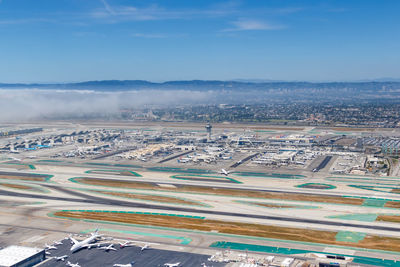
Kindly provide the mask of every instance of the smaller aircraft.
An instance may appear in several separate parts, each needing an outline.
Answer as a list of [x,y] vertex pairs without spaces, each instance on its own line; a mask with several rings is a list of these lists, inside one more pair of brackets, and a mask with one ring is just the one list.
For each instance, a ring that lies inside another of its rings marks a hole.
[[143,251],[151,247],[150,246],[149,244],[143,244],[145,245],[141,247],[141,251]]
[[105,247],[98,247],[98,249],[102,249],[106,251],[106,252],[110,250],[113,250],[115,251],[118,250],[113,247],[113,244],[111,244]]
[[57,247],[52,245],[48,245],[46,242],[45,246],[46,246],[45,250],[53,250],[51,249],[57,250]]
[[136,261],[133,261],[128,264],[115,264],[112,266],[117,267],[133,267],[133,266],[135,262]]
[[68,261],[67,264],[67,266],[74,267],[82,267],[77,263],[74,264]]
[[60,241],[57,241],[53,242],[53,245],[60,245],[64,244]]
[[176,262],[178,263],[165,263],[164,266],[171,267],[178,267],[180,264],[180,262]]
[[62,255],[64,256],[55,257],[56,261],[65,261],[65,259],[69,256],[67,255]]
[[22,160],[18,158],[14,157],[10,157],[12,160],[21,162]]
[[222,174],[226,176],[229,176],[227,175],[231,172],[224,169],[221,169],[220,174]]
[[126,241],[123,243],[118,243],[120,244],[120,248],[129,247],[127,246],[132,246],[134,245],[130,242],[132,241]]

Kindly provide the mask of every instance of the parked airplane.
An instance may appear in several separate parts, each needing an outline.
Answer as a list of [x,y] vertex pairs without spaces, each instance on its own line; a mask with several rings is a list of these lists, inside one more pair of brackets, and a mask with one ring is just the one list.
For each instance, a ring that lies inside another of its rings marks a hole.
[[74,267],[82,267],[77,263],[74,264],[68,261],[67,264],[67,266]]
[[57,241],[53,242],[53,245],[60,245],[64,244],[60,241]]
[[221,169],[220,174],[222,174],[226,176],[228,176],[228,175],[230,172],[224,169]]
[[53,250],[51,249],[57,250],[57,247],[56,247],[52,245],[48,245],[46,242],[45,246],[46,246],[45,250]]
[[63,261],[69,256],[67,255],[62,255],[64,256],[55,257],[56,261]]
[[120,248],[122,248],[130,246],[135,246],[130,242],[132,241],[126,241],[123,243],[118,243],[120,244]]
[[135,261],[130,262],[132,263],[126,264],[115,264],[112,266],[117,267],[133,267],[133,266],[135,262]]
[[150,248],[150,245],[149,244],[145,244],[145,245],[141,247],[141,251],[145,251],[143,250]]
[[14,157],[11,156],[10,158],[15,161],[17,161],[21,162],[21,159]]
[[70,240],[74,243],[71,248],[70,251],[73,253],[83,248],[90,248],[96,245],[90,243],[96,242],[96,239],[102,235],[98,234],[98,229],[96,229],[96,231],[92,233],[91,232],[91,236],[80,242],[71,237],[70,236]]
[[106,252],[110,250],[113,250],[115,251],[118,250],[113,247],[113,244],[111,244],[105,247],[100,247],[97,249],[102,249],[106,251]]
[[176,262],[178,263],[165,263],[164,266],[171,267],[178,267],[180,264],[180,262]]

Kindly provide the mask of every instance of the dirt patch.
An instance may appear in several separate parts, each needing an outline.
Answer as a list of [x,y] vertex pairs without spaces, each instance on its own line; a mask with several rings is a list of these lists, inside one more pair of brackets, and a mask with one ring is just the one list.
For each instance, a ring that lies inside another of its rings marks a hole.
[[392,222],[399,223],[400,221],[400,216],[394,215],[379,215],[376,220],[379,221]]
[[179,204],[191,205],[202,206],[201,204],[196,202],[172,197],[162,196],[151,195],[137,194],[132,193],[116,192],[103,191],[93,190],[93,191],[108,195],[137,199],[154,201],[166,203]]
[[387,201],[384,206],[384,207],[389,208],[400,208],[400,202],[394,201]]
[[31,190],[33,190],[34,188],[29,186],[18,184],[12,184],[4,183],[0,183],[1,186],[3,186],[15,189]]
[[54,214],[56,216],[71,218],[96,220],[135,224],[177,228],[184,229],[206,231],[217,231],[221,233],[270,238],[299,241],[304,242],[310,242],[348,246],[353,246],[365,248],[396,251],[400,251],[400,239],[396,238],[392,238],[375,236],[368,236],[363,240],[358,243],[352,243],[348,242],[336,241],[337,232],[315,230],[255,224],[203,219],[178,217],[174,216],[156,215],[149,215],[130,213],[106,212],[65,211],[61,211]]
[[46,179],[45,177],[37,176],[27,176],[9,175],[0,175],[0,179],[6,179],[17,180],[34,181],[46,181]]
[[400,239],[398,238],[387,237],[375,236],[366,236],[363,240],[358,243],[358,246],[364,248],[375,249],[391,251],[400,251]]
[[344,127],[333,127],[329,128],[329,129],[337,131],[343,131],[341,132],[346,131],[352,132],[359,131],[375,131],[375,128],[360,128]]
[[392,188],[391,193],[400,193],[400,189],[393,189]]
[[360,205],[364,204],[362,199],[328,196],[324,196],[308,194],[282,193],[278,193],[257,191],[234,189],[229,189],[194,186],[188,186],[184,185],[176,188],[169,188],[161,187],[155,184],[141,182],[137,182],[107,179],[85,178],[75,178],[76,181],[81,183],[93,185],[97,185],[109,187],[140,189],[144,189],[163,190],[187,193],[199,193],[234,196],[241,197],[249,197],[271,199],[280,199],[298,201],[306,201],[341,204]]

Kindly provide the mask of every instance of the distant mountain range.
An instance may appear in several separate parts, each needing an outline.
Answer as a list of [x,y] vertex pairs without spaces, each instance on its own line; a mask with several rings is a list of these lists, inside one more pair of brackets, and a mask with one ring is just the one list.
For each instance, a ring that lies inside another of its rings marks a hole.
[[232,81],[202,80],[178,81],[171,81],[158,83],[141,80],[116,80],[90,81],[74,83],[55,83],[51,84],[37,83],[28,84],[16,83],[0,83],[0,89],[16,89],[29,88],[46,89],[83,90],[110,91],[118,91],[141,90],[149,89],[168,90],[194,90],[198,91],[215,90],[245,90],[268,91],[306,91],[310,90],[314,91],[327,91],[366,92],[380,92],[400,91],[400,80],[390,79],[379,81],[339,82],[300,82],[295,81],[291,82],[279,81],[251,80],[236,80]]

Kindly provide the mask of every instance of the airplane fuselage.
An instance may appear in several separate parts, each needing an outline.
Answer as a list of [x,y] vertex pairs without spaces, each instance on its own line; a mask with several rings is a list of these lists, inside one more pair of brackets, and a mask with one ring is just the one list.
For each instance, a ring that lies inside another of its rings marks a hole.
[[99,235],[93,235],[88,238],[84,240],[73,245],[70,250],[72,253],[77,251],[81,249],[87,245],[95,241],[98,236]]

